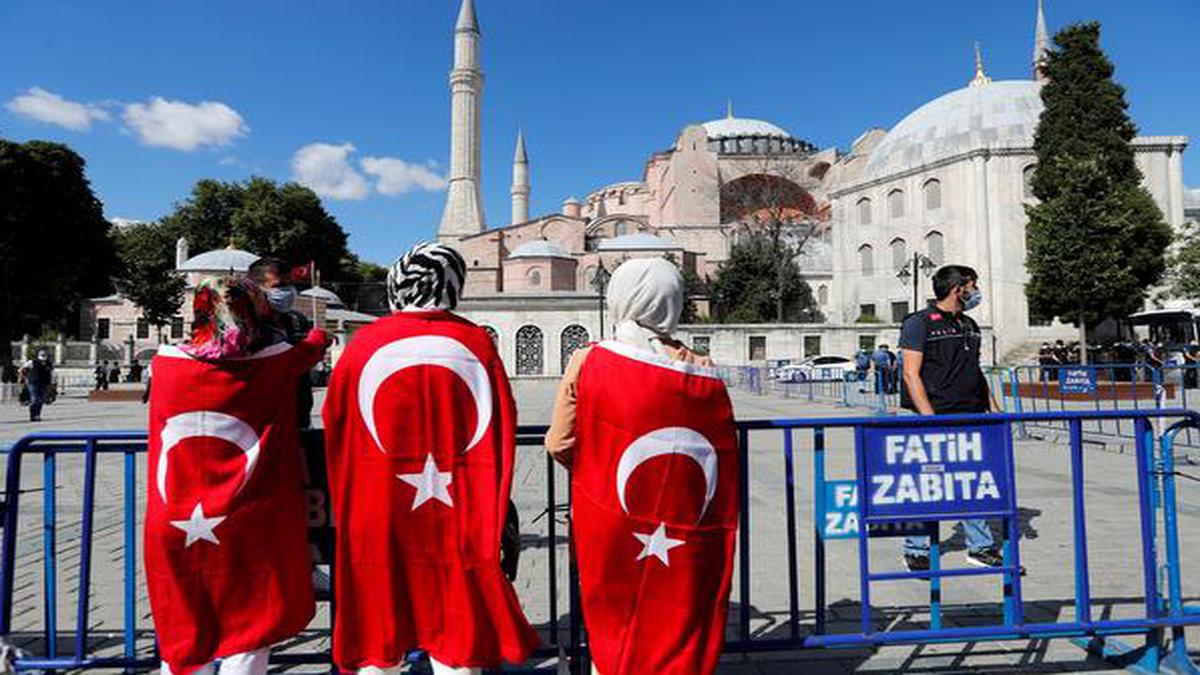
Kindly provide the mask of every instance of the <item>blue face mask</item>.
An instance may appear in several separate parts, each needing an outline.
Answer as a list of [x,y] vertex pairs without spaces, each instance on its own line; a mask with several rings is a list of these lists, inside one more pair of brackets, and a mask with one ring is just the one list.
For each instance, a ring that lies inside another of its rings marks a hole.
[[281,312],[287,312],[291,310],[297,296],[295,288],[291,286],[283,286],[279,287],[266,289],[264,291],[268,304],[276,311]]
[[979,306],[982,301],[982,292],[977,289],[962,297],[963,305],[963,311],[969,311]]

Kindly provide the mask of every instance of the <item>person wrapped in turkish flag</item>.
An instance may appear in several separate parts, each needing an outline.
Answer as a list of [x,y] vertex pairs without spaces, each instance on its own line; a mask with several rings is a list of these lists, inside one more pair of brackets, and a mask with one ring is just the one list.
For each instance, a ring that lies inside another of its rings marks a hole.
[[269,308],[254,282],[233,277],[202,280],[194,294],[194,330],[189,344],[161,347],[152,362],[154,377],[149,399],[149,460],[144,559],[149,597],[165,674],[211,673],[214,659],[222,660],[221,673],[265,674],[270,645],[300,632],[315,612],[302,485],[294,384],[298,376],[321,360],[329,342],[323,331],[313,331],[297,345],[271,344],[262,320]]
[[723,646],[738,512],[739,466],[732,406],[724,386],[706,356],[695,354],[671,337],[683,303],[683,280],[673,264],[663,259],[632,259],[616,269],[608,287],[608,304],[616,325],[616,340],[597,343],[574,354],[561,387],[546,447],[572,471],[572,531],[582,596],[583,612],[596,673],[603,675],[713,673]]
[[429,653],[436,672],[478,672],[478,668],[525,661],[539,640],[522,613],[516,593],[500,566],[500,539],[507,512],[515,449],[516,409],[503,365],[487,332],[450,311],[457,303],[466,267],[456,250],[436,244],[421,244],[399,259],[388,274],[389,301],[396,312],[358,331],[338,361],[328,387],[324,410],[327,462],[336,534],[334,661],[341,669],[362,672],[398,672],[407,651],[421,648]]

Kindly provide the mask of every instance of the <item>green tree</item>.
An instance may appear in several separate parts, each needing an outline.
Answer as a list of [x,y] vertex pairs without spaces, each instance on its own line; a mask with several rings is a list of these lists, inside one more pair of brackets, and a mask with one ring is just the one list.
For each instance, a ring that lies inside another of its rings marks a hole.
[[160,329],[171,322],[182,304],[186,280],[175,272],[174,240],[167,229],[154,224],[138,223],[119,230],[115,230],[113,236],[120,266],[114,280],[117,290],[141,309],[148,323]]
[[1069,26],[1058,33],[1043,69],[1049,81],[1041,91],[1045,107],[1034,139],[1038,163],[1031,184],[1039,203],[1027,207],[1027,267],[1030,277],[1025,289],[1033,315],[1054,316],[1079,324],[1081,342],[1086,340],[1086,327],[1106,318],[1121,317],[1142,307],[1149,288],[1162,278],[1172,232],[1147,191],[1141,186],[1130,143],[1137,131],[1127,114],[1123,87],[1112,80],[1113,65],[1099,46],[1099,24],[1094,22]]
[[731,250],[729,259],[723,264],[712,288],[718,307],[718,315],[723,322],[736,323],[759,323],[779,320],[782,306],[782,320],[786,322],[804,321],[818,322],[823,320],[815,302],[811,288],[803,278],[793,256],[782,252],[768,233],[752,233],[743,237]]
[[37,335],[48,329],[64,330],[73,325],[80,299],[112,292],[109,280],[117,262],[108,234],[110,227],[85,175],[85,161],[65,145],[41,141],[16,143],[0,139],[0,326],[0,363],[7,364],[11,358],[5,345],[22,333]]
[[695,303],[695,297],[704,297],[708,295],[708,289],[705,283],[694,270],[681,264],[674,253],[667,252],[663,257],[679,269],[684,283],[684,305],[681,312],[680,322],[686,324],[699,322],[701,318]]
[[1167,290],[1170,295],[1194,301],[1200,301],[1200,223],[1193,221],[1187,223],[1178,243],[1178,248],[1169,261],[1169,265]]
[[302,265],[313,261],[326,279],[359,279],[359,261],[348,251],[346,232],[324,208],[316,194],[309,189],[294,183],[279,184],[266,178],[254,177],[245,183],[202,180],[195,185],[190,196],[159,222],[170,233],[172,241],[181,236],[186,237],[193,253],[225,247],[232,241],[238,246],[259,254],[279,258],[289,265]]

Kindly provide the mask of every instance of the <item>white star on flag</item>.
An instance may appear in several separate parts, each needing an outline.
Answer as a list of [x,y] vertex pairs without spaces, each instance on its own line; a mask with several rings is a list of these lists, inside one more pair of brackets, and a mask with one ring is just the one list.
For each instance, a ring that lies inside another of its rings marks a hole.
[[666,536],[665,523],[661,523],[655,531],[649,534],[632,533],[644,545],[636,560],[641,560],[650,556],[656,556],[666,567],[670,565],[668,553],[670,549],[683,545],[684,540],[670,538]]
[[189,547],[197,541],[204,540],[219,545],[220,542],[213,532],[215,527],[225,520],[225,516],[205,517],[201,503],[197,503],[189,519],[170,521],[171,525],[186,533],[185,548]]
[[451,496],[447,489],[452,480],[452,473],[439,471],[432,454],[428,454],[423,470],[419,473],[405,474],[396,474],[398,479],[416,488],[417,490],[411,510],[415,510],[430,499],[434,499],[452,507],[453,503]]

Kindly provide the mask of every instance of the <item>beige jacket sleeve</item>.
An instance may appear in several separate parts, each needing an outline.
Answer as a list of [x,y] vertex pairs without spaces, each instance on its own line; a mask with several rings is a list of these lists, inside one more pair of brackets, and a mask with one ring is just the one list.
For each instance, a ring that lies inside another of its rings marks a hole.
[[551,424],[545,438],[546,449],[559,463],[569,469],[576,442],[575,431],[577,396],[576,388],[583,362],[592,347],[588,346],[576,350],[572,355],[558,388],[552,414]]
[[[577,384],[582,365],[592,347],[588,346],[574,352],[559,385],[553,409],[551,423],[545,438],[545,447],[554,459],[567,468],[571,466],[576,444],[576,434]],[[670,343],[665,345],[672,359],[710,368],[713,364],[708,355],[699,355],[686,348],[680,343]]]

